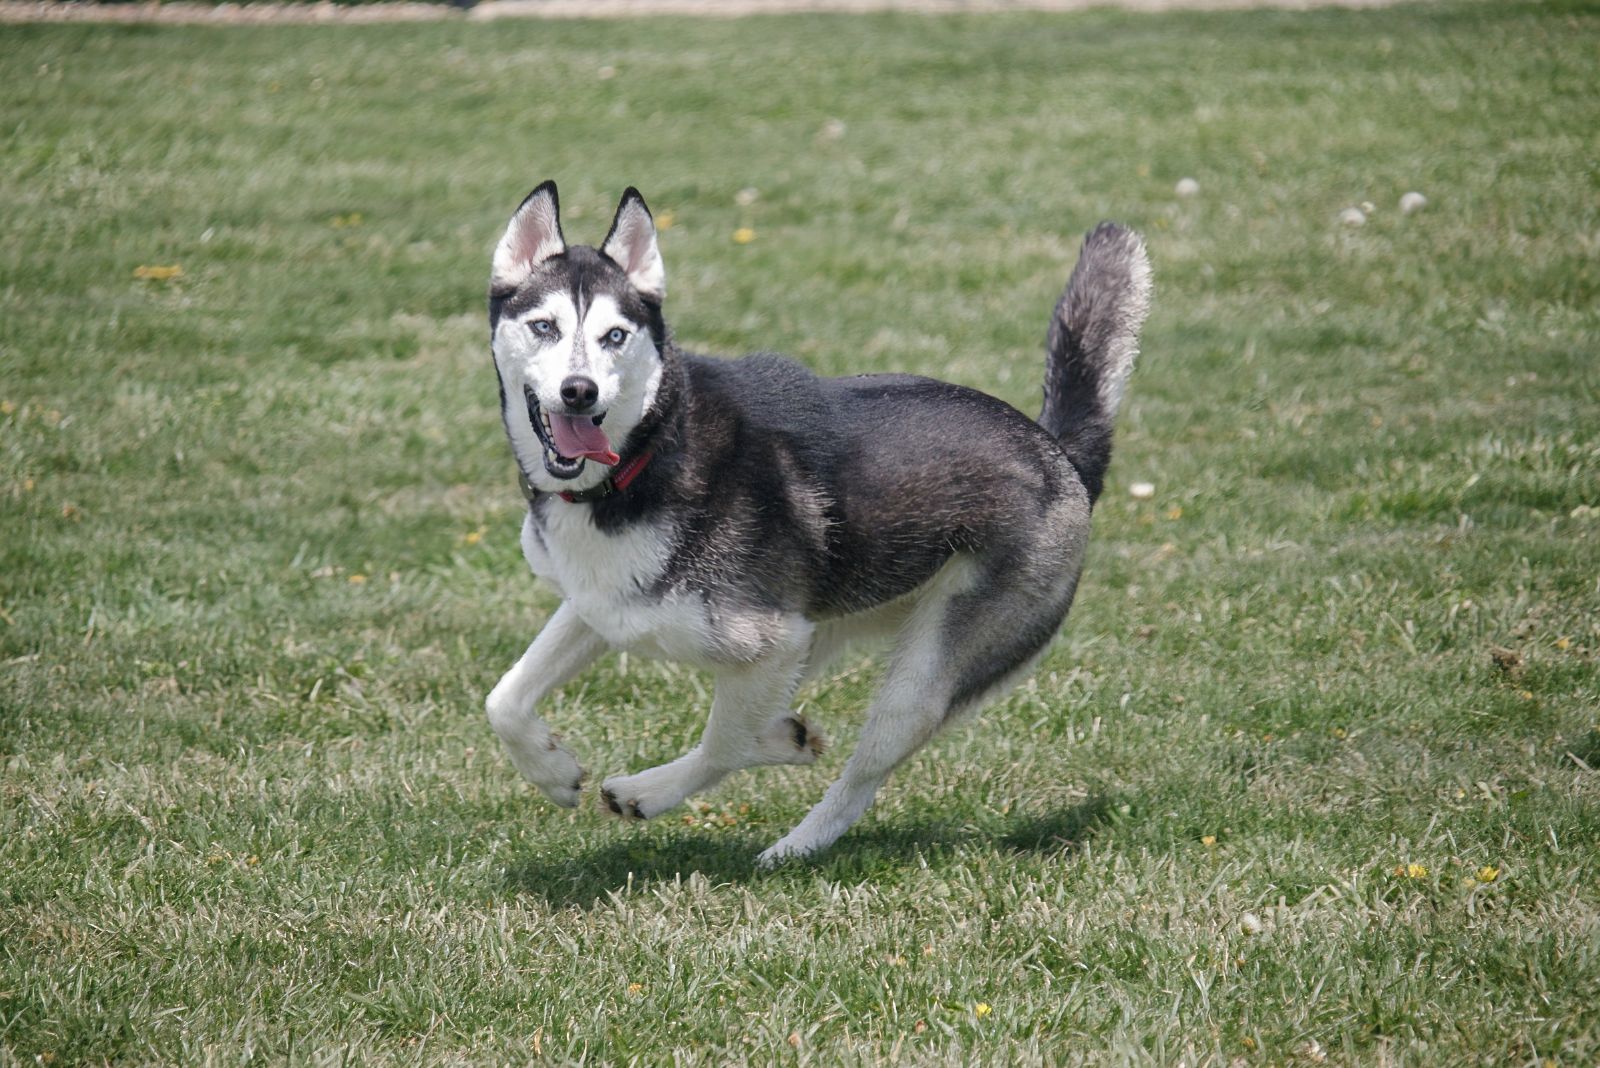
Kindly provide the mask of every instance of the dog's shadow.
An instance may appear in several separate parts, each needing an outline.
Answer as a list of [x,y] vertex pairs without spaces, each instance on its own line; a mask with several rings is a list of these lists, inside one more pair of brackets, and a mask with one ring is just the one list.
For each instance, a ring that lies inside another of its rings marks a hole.
[[796,872],[843,883],[893,875],[913,863],[935,868],[962,863],[963,854],[973,848],[1025,853],[1072,855],[1108,823],[1116,809],[1113,797],[1096,796],[1054,813],[1012,816],[998,827],[978,828],[954,821],[893,821],[854,830],[818,859],[787,864],[769,872],[757,867],[755,858],[771,837],[732,831],[676,830],[664,836],[625,838],[606,842],[588,851],[562,855],[530,855],[513,860],[504,874],[509,891],[537,896],[554,908],[598,906],[613,897],[697,874],[714,884],[750,884],[772,879],[792,879]]

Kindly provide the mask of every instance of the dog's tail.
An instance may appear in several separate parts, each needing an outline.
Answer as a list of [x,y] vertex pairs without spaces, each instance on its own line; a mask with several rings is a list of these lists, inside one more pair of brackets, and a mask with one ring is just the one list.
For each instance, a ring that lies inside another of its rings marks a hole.
[[1110,457],[1114,419],[1138,352],[1139,331],[1148,313],[1152,291],[1151,270],[1142,240],[1136,233],[1113,223],[1102,223],[1086,237],[1076,266],[1057,305],[1048,332],[1044,404],[1038,422],[1057,439],[1079,473],[1093,503],[1100,494]]

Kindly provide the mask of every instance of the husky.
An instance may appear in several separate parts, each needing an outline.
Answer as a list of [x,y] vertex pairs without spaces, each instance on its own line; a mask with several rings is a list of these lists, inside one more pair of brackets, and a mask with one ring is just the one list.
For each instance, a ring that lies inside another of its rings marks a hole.
[[892,644],[885,675],[841,776],[799,824],[759,856],[763,867],[824,850],[861,816],[892,771],[945,726],[1000,694],[1027,672],[1061,626],[1073,599],[1111,452],[1113,421],[1132,369],[1151,291],[1151,272],[1141,238],[1109,222],[1090,233],[1048,328],[1043,410],[1037,421],[977,390],[903,373],[824,379],[781,355],[759,354],[726,361],[677,348],[663,318],[666,278],[653,218],[638,190],[627,188],[599,248],[565,243],[555,183],[546,181],[518,206],[493,254],[488,305],[502,416],[527,502],[520,544],[531,570],[559,593],[561,605],[485,700],[488,717],[517,770],[559,806],[576,806],[586,773],[537,712],[542,700],[606,652],[620,650],[706,667],[716,676],[709,716],[697,746],[660,767],[604,779],[599,795],[609,812],[628,819],[655,818],[742,768],[814,762],[827,744],[822,733],[790,706],[797,687],[855,644],[885,638]]

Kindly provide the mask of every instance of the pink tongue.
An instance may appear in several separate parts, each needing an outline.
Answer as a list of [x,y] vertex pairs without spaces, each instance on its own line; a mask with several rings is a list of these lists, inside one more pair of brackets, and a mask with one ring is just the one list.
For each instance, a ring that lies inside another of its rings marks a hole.
[[604,432],[587,416],[570,416],[550,413],[549,418],[555,446],[558,452],[569,458],[587,458],[606,465],[616,465],[620,458],[611,448]]

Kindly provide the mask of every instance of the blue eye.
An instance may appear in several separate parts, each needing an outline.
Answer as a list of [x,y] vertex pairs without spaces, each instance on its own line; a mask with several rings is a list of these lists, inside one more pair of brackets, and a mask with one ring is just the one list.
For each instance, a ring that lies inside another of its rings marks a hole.
[[619,345],[628,337],[628,332],[620,328],[613,327],[605,336],[605,340],[610,344],[615,345]]
[[544,336],[549,336],[555,334],[555,325],[551,320],[545,319],[530,322],[529,326],[535,333]]

